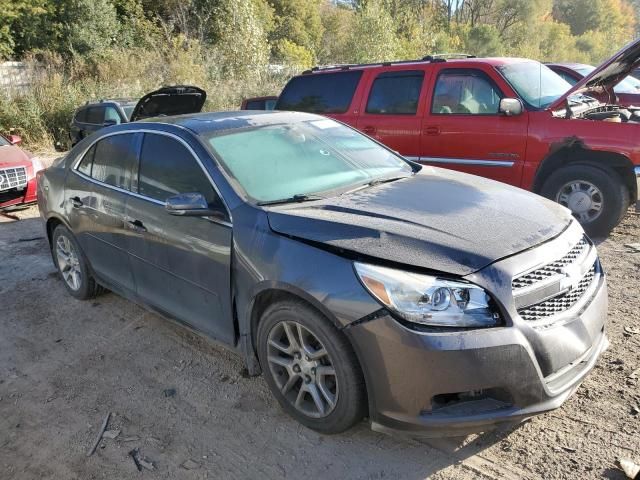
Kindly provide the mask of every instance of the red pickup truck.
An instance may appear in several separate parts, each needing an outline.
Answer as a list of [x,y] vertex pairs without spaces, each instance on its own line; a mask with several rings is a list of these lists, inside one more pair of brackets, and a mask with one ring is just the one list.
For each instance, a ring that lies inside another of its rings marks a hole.
[[640,64],[640,40],[629,45],[573,87],[550,69],[536,61],[515,58],[429,57],[419,60],[315,68],[291,79],[278,98],[275,109],[322,113],[353,126],[414,161],[450,168],[490,178],[531,190],[555,200],[570,209],[588,233],[595,236],[606,235],[621,219],[632,202],[637,202],[640,182],[640,109],[622,107],[614,102],[604,103],[597,98],[616,98],[612,88]]

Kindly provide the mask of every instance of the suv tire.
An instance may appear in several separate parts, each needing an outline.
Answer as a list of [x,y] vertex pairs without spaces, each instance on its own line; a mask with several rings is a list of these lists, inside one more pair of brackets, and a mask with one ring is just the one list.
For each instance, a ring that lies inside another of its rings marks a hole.
[[363,375],[355,354],[347,338],[339,331],[321,314],[301,301],[292,300],[279,302],[269,306],[262,316],[257,330],[257,345],[258,355],[267,384],[282,407],[288,414],[307,427],[325,434],[333,434],[343,432],[362,420],[366,413],[366,393]]
[[102,292],[102,288],[97,283],[91,274],[88,263],[77,241],[71,232],[63,225],[58,225],[54,230],[52,237],[52,255],[56,267],[68,292],[77,299],[84,300],[94,298]]
[[629,193],[618,174],[612,170],[587,164],[575,164],[563,167],[552,173],[543,184],[541,191],[542,195],[571,209],[574,215],[580,222],[588,235],[594,237],[600,237],[607,236],[610,232],[621,220],[629,206]]

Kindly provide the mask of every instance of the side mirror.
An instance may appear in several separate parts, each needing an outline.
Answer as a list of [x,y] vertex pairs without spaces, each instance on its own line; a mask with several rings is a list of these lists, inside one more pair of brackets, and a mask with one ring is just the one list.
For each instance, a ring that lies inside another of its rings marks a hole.
[[20,136],[16,135],[9,135],[7,138],[8,141],[13,145],[17,145],[21,144],[22,140]]
[[104,121],[103,126],[103,127],[107,127],[115,125],[119,124],[118,123],[115,119],[108,119]]
[[501,98],[499,105],[499,113],[500,113],[506,116],[516,116],[522,114],[524,109],[522,103],[519,99],[513,98]]
[[194,192],[195,193],[188,193],[180,194],[170,197],[166,200],[165,207],[166,211],[171,215],[180,216],[209,216],[224,220],[225,215],[221,210],[210,208],[205,198],[202,194]]

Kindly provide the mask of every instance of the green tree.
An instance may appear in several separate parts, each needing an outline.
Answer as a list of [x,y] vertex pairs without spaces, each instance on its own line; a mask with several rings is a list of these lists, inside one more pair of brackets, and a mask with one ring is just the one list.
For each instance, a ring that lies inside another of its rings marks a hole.
[[321,0],[268,0],[273,10],[273,29],[270,34],[269,39],[273,47],[273,51],[276,55],[283,50],[281,43],[285,40],[290,44],[294,44],[305,48],[314,59],[318,56],[322,43],[323,26],[320,15]]

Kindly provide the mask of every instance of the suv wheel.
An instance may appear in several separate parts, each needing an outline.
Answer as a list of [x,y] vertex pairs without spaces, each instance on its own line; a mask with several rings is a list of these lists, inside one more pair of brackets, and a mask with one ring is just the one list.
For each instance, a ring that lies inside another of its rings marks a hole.
[[583,164],[564,166],[554,172],[545,182],[541,191],[542,195],[563,205],[571,210],[575,218],[580,222],[589,236],[606,236],[621,220],[629,206],[629,194],[618,174],[611,170]]
[[365,416],[366,398],[363,376],[355,355],[346,337],[319,313],[301,302],[287,301],[271,305],[263,315],[258,327],[257,338],[258,355],[269,387],[284,410],[305,426],[320,432],[330,434],[342,432],[359,422]]
[[64,225],[58,225],[53,232],[52,245],[52,251],[55,264],[69,293],[76,298],[83,300],[93,298],[101,292],[101,289],[90,274],[87,262],[73,234]]

